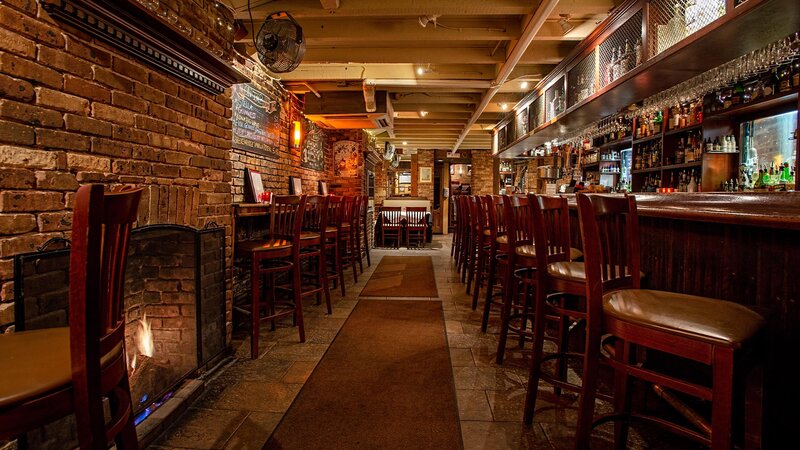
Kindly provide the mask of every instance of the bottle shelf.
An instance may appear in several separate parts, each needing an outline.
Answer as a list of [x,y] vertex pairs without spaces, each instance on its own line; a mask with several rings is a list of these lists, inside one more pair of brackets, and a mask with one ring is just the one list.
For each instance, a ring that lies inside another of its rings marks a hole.
[[634,174],[647,173],[660,171],[662,170],[662,166],[657,166],[659,167],[653,167],[645,169],[635,170],[631,170],[631,174],[634,175]]
[[662,133],[658,133],[651,136],[639,139],[633,140],[632,144],[637,144],[647,142],[654,140],[659,139],[662,137]]
[[678,128],[665,132],[665,136],[669,136],[695,130],[702,128],[702,123],[698,123],[691,126],[684,127],[680,128]]
[[737,105],[723,110],[704,112],[705,117],[726,118],[772,108],[783,106],[789,106],[797,103],[798,97],[798,88],[794,88],[791,92],[781,94],[777,96],[771,96],[767,98],[763,98],[744,104]]
[[599,166],[600,161],[596,161],[596,162],[587,163],[582,166],[585,168],[594,167]]
[[630,135],[623,138],[600,145],[598,148],[603,149],[615,148],[619,147],[630,146],[631,144],[631,137]]
[[598,162],[603,163],[618,163],[622,161],[619,159],[602,159]]
[[680,169],[697,167],[702,166],[702,160],[698,161],[694,161],[686,163],[669,165],[660,167],[663,170],[675,170]]

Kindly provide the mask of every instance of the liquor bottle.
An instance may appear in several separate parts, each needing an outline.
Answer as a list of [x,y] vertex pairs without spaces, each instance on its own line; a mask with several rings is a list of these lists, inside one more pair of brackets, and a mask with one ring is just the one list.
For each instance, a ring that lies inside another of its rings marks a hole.
[[631,46],[630,42],[627,38],[625,41],[625,50],[624,57],[623,74],[631,70],[634,66],[634,59],[633,50]]
[[614,49],[612,52],[612,73],[611,80],[612,82],[619,78],[620,71],[620,67],[621,51]]
[[637,39],[637,41],[634,48],[635,58],[635,67],[637,67],[641,64],[642,58],[642,48],[641,39]]
[[780,93],[788,92],[792,89],[791,70],[790,65],[784,65],[779,68],[778,73],[779,85],[778,89]]
[[697,181],[696,183],[694,173],[690,178],[686,191],[692,193],[697,192],[698,188]]
[[684,143],[683,139],[679,139],[678,147],[675,153],[675,164],[682,164],[684,163],[685,151]]
[[655,118],[653,122],[654,128],[654,133],[657,134],[661,133],[662,127],[663,118],[662,113],[661,111],[658,111]]
[[792,87],[795,88],[800,87],[800,59],[796,59],[791,63],[792,71]]
[[616,58],[615,51],[616,53],[616,49],[612,49],[611,57],[609,61],[606,65],[605,72],[605,85],[610,84],[613,80],[613,69]]

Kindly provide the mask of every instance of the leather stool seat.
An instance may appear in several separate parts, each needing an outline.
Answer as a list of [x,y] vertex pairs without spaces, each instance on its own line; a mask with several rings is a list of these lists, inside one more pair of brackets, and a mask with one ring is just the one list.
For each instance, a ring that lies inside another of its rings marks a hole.
[[[570,262],[562,261],[548,264],[548,274],[549,276],[561,279],[580,283],[584,283],[586,279],[584,262]],[[645,274],[640,271],[640,277],[644,278]],[[626,276],[627,274],[627,267],[626,269]]]
[[247,241],[241,242],[236,245],[236,250],[250,252],[260,252],[274,250],[284,250],[292,247],[291,241],[283,239],[269,239],[271,240],[257,241]]
[[[517,255],[524,258],[536,258],[535,245],[522,245],[515,248],[515,250]],[[571,260],[577,259],[583,256],[583,253],[579,250],[575,248],[570,248],[570,252],[569,256]]]
[[504,236],[498,236],[496,240],[498,244],[503,245],[508,245],[508,236],[506,235],[502,235]]
[[317,240],[320,238],[320,234],[318,232],[312,231],[301,231],[300,238],[301,241],[306,240]]
[[603,311],[605,315],[621,321],[634,323],[639,326],[647,327],[679,336],[712,344],[737,348],[750,339],[764,326],[765,321],[762,316],[743,305],[711,298],[655,290],[627,289],[606,294],[603,298]]

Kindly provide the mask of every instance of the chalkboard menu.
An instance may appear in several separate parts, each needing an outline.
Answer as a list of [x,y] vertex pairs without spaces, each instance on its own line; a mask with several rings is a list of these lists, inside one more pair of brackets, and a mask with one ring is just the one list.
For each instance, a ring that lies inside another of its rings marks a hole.
[[318,171],[324,170],[324,154],[325,136],[323,130],[304,117],[302,120],[305,137],[303,144],[301,156],[301,166],[307,168]]
[[275,151],[280,135],[280,113],[281,105],[279,99],[274,99],[251,84],[235,84],[232,90],[233,105],[232,110],[232,121],[233,133],[232,144],[233,148],[258,153],[273,158],[279,157]]

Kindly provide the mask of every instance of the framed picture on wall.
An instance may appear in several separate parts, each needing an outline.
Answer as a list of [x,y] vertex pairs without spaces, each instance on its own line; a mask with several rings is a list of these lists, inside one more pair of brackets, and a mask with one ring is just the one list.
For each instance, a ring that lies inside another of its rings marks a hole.
[[327,195],[329,194],[328,189],[328,185],[326,181],[319,180],[321,181],[317,182],[319,183],[318,187],[318,191],[319,195]]
[[432,167],[420,167],[419,170],[419,182],[422,183],[432,183],[433,178],[432,175]]
[[289,189],[291,195],[302,195],[302,179],[298,177],[289,176]]
[[250,196],[246,201],[257,203],[261,202],[264,196],[264,187],[260,172],[259,171],[247,168],[245,172],[245,176],[248,187],[248,191]]

